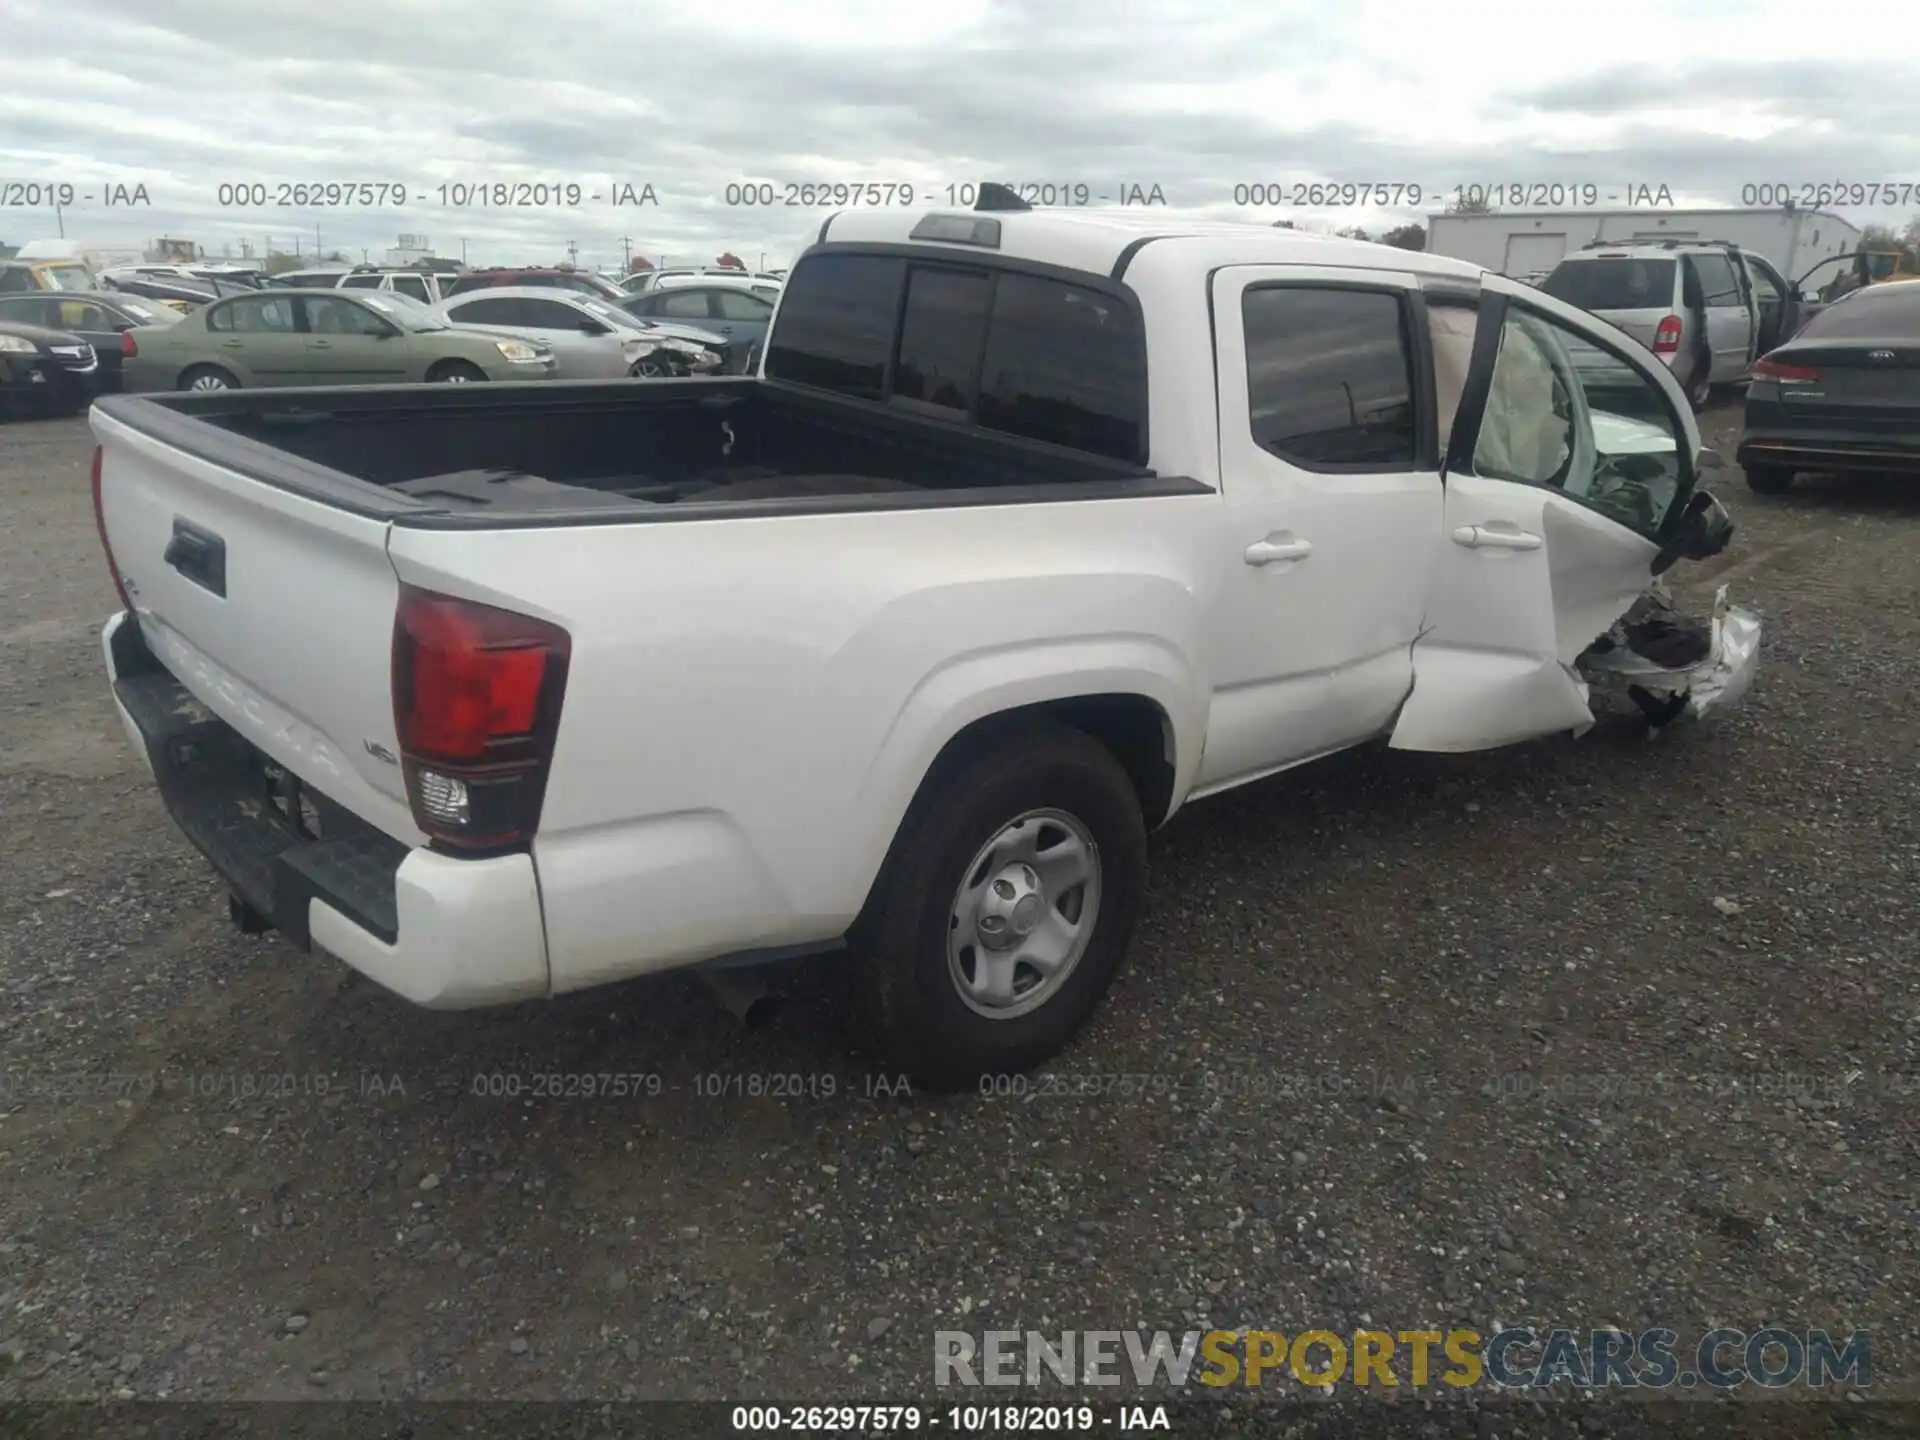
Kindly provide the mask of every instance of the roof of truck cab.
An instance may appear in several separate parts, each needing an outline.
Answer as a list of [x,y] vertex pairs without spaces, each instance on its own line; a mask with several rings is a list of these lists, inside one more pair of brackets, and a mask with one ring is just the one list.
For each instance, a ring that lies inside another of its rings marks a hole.
[[[908,244],[957,256],[998,254],[1099,274],[1111,274],[1123,255],[1148,241],[1179,241],[1199,269],[1224,264],[1312,264],[1475,278],[1486,272],[1483,266],[1449,257],[1313,232],[1238,222],[1210,221],[1149,214],[1140,209],[996,211],[940,210],[913,212],[874,210],[838,212],[822,227],[827,243]],[[910,239],[913,228],[930,213],[996,220],[1002,225],[999,250],[987,252],[976,246]]]

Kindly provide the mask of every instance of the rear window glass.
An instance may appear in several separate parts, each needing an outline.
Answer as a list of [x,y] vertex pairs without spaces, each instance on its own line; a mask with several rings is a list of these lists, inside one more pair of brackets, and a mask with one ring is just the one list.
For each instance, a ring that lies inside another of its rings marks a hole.
[[1562,262],[1542,284],[1541,290],[1563,301],[1589,311],[1665,308],[1673,305],[1675,260],[1671,258],[1597,258]]
[[978,400],[978,421],[989,428],[1116,459],[1143,460],[1145,373],[1144,345],[1134,315],[1114,297],[1069,283],[1004,272],[996,284]]
[[1007,271],[984,273],[916,264],[904,317],[899,311],[907,261],[889,256],[821,254],[796,269],[770,337],[767,376],[876,400],[888,399],[888,361],[893,354],[898,316],[899,348],[890,394],[968,414],[984,428],[1106,457],[1139,462],[1144,452],[1145,356],[1135,315],[1112,295],[1078,284]]
[[905,262],[895,257],[823,254],[812,257],[799,267],[770,338],[764,372],[774,378],[871,399],[884,399],[884,381]]
[[1857,292],[1815,315],[1794,339],[1845,338],[1882,338],[1912,342],[1920,341],[1920,284],[1901,283],[1884,289],[1868,289]]
[[916,266],[910,278],[892,395],[971,415],[974,402],[974,374],[985,336],[991,277],[985,274]]

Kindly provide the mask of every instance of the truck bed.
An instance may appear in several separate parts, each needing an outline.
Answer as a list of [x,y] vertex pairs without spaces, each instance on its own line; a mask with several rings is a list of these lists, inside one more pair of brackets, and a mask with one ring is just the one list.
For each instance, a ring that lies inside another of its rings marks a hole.
[[161,441],[259,479],[402,525],[463,528],[693,518],[763,510],[1002,502],[1092,480],[1152,482],[1149,470],[995,434],[932,415],[745,378],[645,382],[619,381],[461,387],[432,385],[118,397],[101,402],[101,409]]

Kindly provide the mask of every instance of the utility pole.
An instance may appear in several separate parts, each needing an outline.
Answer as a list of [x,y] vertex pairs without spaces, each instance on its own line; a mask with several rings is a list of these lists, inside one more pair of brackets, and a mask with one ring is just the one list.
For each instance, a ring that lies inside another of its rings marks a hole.
[[622,268],[623,274],[630,270],[632,257],[632,240],[630,236],[622,236],[623,252],[623,264]]
[[460,241],[461,253],[461,262],[464,268],[468,263],[468,242],[466,237],[461,237]]
[[570,267],[577,265],[578,246],[576,242],[570,240],[567,245],[567,249]]
[[64,238],[64,224],[63,213],[61,205],[56,201],[53,208],[55,208],[57,229],[59,238]]

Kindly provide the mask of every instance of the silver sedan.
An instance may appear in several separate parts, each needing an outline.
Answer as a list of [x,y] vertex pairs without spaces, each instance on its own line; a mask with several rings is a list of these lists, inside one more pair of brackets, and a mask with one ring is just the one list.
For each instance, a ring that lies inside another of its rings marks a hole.
[[544,343],[553,349],[559,379],[646,378],[719,373],[727,361],[727,341],[721,335],[687,326],[651,324],[585,292],[531,286],[481,288],[457,296],[438,307],[441,315],[461,328],[494,331]]

